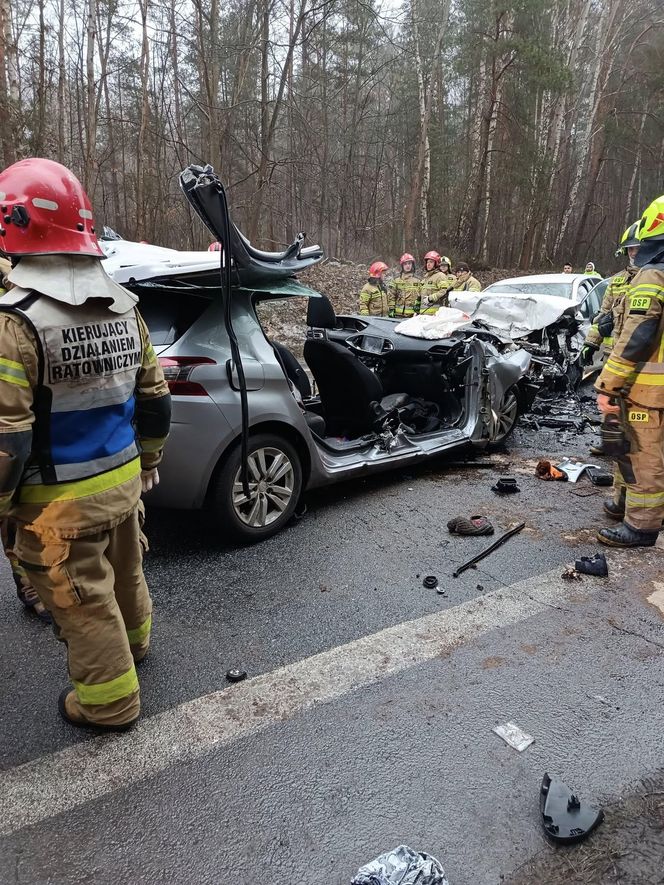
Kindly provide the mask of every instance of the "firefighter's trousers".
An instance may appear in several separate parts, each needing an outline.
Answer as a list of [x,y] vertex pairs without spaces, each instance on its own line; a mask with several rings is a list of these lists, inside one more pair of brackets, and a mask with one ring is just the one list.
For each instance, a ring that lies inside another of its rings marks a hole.
[[664,517],[664,410],[646,408],[629,403],[627,410],[628,423],[625,429],[630,445],[629,453],[618,460],[614,483],[615,503],[625,503],[625,523],[632,528],[641,531],[660,531]]
[[146,543],[139,524],[139,510],[114,528],[71,540],[64,540],[34,533],[19,525],[16,541],[16,554],[41,599],[51,613],[59,631],[59,637],[67,643],[69,674],[75,690],[80,714],[89,721],[105,724],[124,724],[136,718],[140,709],[139,686],[134,662],[143,658],[148,649],[151,623],[151,601],[143,573],[142,558]]

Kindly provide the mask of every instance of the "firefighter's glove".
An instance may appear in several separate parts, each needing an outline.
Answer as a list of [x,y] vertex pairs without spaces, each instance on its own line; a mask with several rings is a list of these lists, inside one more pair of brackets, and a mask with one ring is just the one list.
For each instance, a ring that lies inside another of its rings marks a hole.
[[159,484],[159,475],[157,467],[149,470],[142,470],[141,474],[142,492],[145,493],[150,491]]
[[594,359],[595,353],[599,350],[598,346],[590,343],[586,343],[583,347],[581,351],[581,359],[582,365],[587,366],[591,365]]
[[613,414],[620,414],[620,408],[614,397],[611,397],[604,394],[599,394],[597,397],[597,403],[599,411],[604,415]]

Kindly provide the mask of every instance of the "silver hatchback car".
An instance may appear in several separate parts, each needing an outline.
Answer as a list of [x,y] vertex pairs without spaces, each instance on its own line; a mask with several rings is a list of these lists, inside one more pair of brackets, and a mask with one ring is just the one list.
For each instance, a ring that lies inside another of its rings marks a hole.
[[[161,470],[161,483],[150,495],[150,504],[185,509],[208,507],[220,538],[252,542],[274,535],[293,517],[304,490],[417,462],[466,444],[482,447],[505,440],[516,424],[526,392],[523,385],[530,358],[525,351],[470,323],[444,340],[412,339],[395,332],[396,320],[335,315],[329,300],[290,277],[270,284],[235,285],[230,292],[230,317],[241,357],[248,405],[245,474],[242,461],[242,396],[223,303],[218,252],[182,252],[115,240],[103,243],[108,273],[136,293],[173,397],[172,428]],[[286,347],[266,337],[256,311],[258,303],[293,298],[308,298],[308,329],[304,343],[306,370]]]

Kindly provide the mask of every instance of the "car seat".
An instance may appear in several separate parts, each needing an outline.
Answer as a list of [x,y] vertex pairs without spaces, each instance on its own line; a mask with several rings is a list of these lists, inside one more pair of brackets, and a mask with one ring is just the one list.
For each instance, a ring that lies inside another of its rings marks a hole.
[[377,430],[389,413],[408,404],[410,397],[406,394],[393,394],[386,397],[380,379],[353,354],[347,348],[323,338],[308,338],[304,345],[304,358],[314,376],[325,415],[327,434],[354,438]]
[[310,382],[305,370],[291,351],[283,345],[275,342],[271,342],[272,346],[276,353],[278,359],[287,377],[298,390],[303,399],[311,398],[312,393]]

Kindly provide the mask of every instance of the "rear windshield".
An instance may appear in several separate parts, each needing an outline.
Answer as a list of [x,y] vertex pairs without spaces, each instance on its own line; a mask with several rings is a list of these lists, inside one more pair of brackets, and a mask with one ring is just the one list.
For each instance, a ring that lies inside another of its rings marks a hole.
[[163,346],[173,344],[184,335],[210,304],[210,298],[197,294],[153,288],[135,286],[131,289],[139,296],[139,309],[149,329],[151,339],[153,346]]
[[485,291],[494,294],[536,294],[561,297],[571,299],[573,292],[572,283],[527,283],[496,283],[488,287]]

